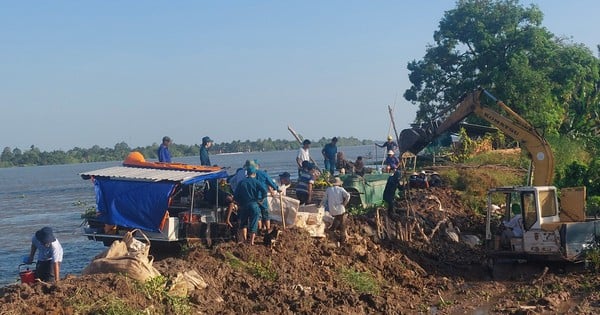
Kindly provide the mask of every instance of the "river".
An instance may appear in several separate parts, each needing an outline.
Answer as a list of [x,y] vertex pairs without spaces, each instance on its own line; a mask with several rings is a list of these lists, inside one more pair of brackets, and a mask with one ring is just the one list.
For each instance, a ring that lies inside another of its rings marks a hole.
[[[95,198],[93,185],[90,181],[81,179],[78,173],[119,165],[122,161],[45,166],[6,168],[0,169],[0,210],[3,216],[0,222],[0,243],[5,245],[0,247],[0,287],[18,281],[18,270],[22,257],[28,254],[33,233],[44,226],[50,226],[55,230],[55,235],[64,248],[64,256],[61,271],[62,278],[67,274],[80,275],[81,271],[90,261],[96,255],[104,249],[102,243],[87,240],[82,234],[82,220],[79,215],[86,209],[80,205],[95,206]],[[228,174],[233,174],[237,168],[242,166],[247,159],[257,159],[264,170],[274,177],[281,172],[288,171],[294,176],[297,168],[295,161],[297,150],[288,151],[254,152],[231,154],[214,154],[210,156],[212,163],[227,168]],[[354,161],[358,155],[374,158],[365,160],[367,165],[377,157],[381,159],[384,153],[382,149],[371,145],[367,146],[338,147],[338,151],[344,151],[346,159]],[[322,169],[323,163],[320,148],[311,148],[311,155]],[[192,157],[175,158],[173,162],[199,164],[199,157]]]

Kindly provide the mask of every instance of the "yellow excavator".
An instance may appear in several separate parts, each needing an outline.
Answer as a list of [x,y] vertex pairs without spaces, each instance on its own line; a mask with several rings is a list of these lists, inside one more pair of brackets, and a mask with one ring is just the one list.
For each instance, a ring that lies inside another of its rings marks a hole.
[[[508,136],[519,142],[531,158],[532,167],[528,181],[530,186],[516,186],[491,188],[488,192],[487,205],[485,246],[488,251],[492,267],[496,260],[505,258],[532,261],[580,262],[585,260],[585,251],[599,247],[600,239],[600,221],[586,218],[585,211],[585,187],[563,188],[560,193],[560,203],[557,188],[552,185],[554,173],[554,159],[552,151],[546,139],[529,123],[506,105],[484,89],[479,89],[463,96],[456,107],[443,121],[426,126],[414,126],[401,132],[399,138],[399,146],[402,153],[407,151],[417,154],[437,137],[454,127],[470,114],[474,114],[487,121]],[[502,216],[500,220],[507,223],[513,219],[518,225],[513,226],[510,233],[503,233],[501,227],[492,227],[492,222],[498,214]],[[503,114],[490,107],[482,105],[481,100],[482,94],[493,100],[503,112]],[[503,209],[495,205],[504,204]]]

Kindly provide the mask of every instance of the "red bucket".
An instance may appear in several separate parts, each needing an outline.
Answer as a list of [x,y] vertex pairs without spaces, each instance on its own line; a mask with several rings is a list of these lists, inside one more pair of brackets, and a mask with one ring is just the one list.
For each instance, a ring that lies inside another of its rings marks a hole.
[[24,271],[21,267],[25,265],[19,265],[19,274],[21,282],[25,284],[33,284],[35,281],[35,273],[34,271],[29,269],[28,266]]

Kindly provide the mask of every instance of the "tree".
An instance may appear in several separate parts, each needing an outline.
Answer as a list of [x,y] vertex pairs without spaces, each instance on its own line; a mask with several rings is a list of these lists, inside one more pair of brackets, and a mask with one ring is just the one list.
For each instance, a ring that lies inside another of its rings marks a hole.
[[[589,121],[594,115],[594,109],[598,107],[599,62],[588,49],[580,45],[574,45],[563,39],[557,38],[542,26],[543,14],[535,4],[525,8],[516,0],[459,0],[455,9],[446,12],[433,36],[435,45],[428,46],[423,60],[408,63],[409,78],[412,85],[404,94],[405,99],[419,106],[415,122],[427,122],[443,117],[459,99],[461,95],[480,86],[489,89],[518,113],[534,125],[550,133],[584,132],[588,134],[595,124]],[[478,118],[470,117],[470,119],[481,122]]]
[[8,162],[12,163],[13,158],[14,156],[12,151],[10,147],[5,147],[1,155],[0,156],[0,162]]

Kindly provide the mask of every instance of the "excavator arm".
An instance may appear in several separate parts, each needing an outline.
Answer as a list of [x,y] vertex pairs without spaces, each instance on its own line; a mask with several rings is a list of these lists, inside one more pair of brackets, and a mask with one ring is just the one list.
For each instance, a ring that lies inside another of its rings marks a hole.
[[[533,186],[546,186],[552,184],[554,173],[554,158],[550,146],[532,125],[484,89],[479,89],[464,96],[450,115],[440,123],[436,123],[424,128],[416,127],[405,129],[399,135],[399,145],[401,154],[408,151],[417,154],[437,137],[450,129],[471,114],[475,114],[490,123],[508,136],[520,142],[530,155],[533,166]],[[482,93],[491,98],[507,115],[502,115],[491,108],[482,106],[480,99]]]

